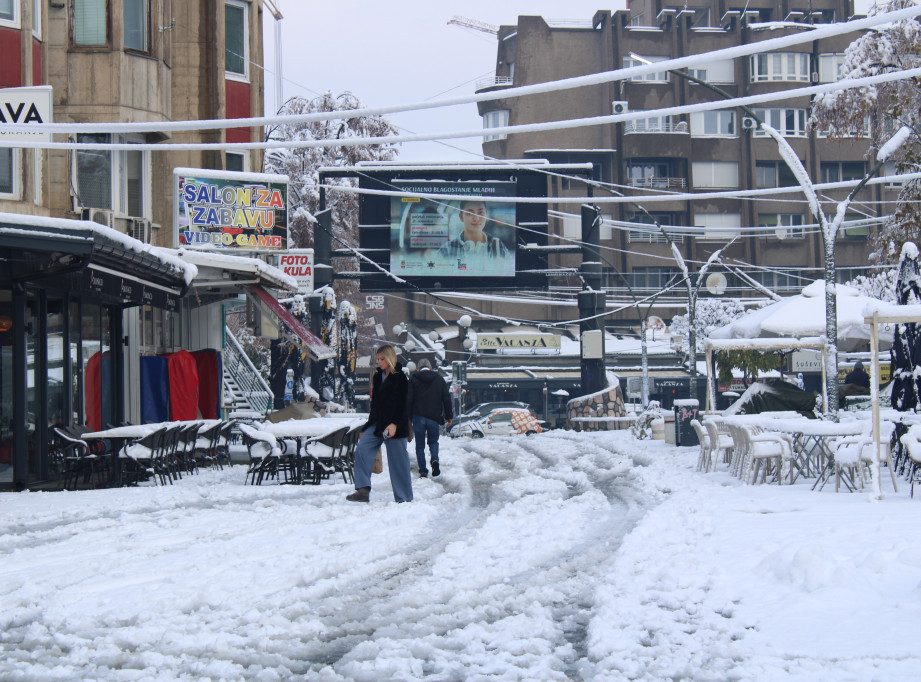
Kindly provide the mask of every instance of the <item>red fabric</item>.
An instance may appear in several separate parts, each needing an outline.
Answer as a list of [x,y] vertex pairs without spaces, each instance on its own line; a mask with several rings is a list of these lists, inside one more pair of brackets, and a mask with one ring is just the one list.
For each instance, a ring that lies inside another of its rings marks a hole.
[[88,359],[84,372],[84,395],[86,423],[94,432],[102,429],[101,416],[101,354],[97,352]]
[[198,418],[199,388],[199,376],[197,364],[191,353],[183,349],[177,352],[167,355],[168,361],[170,404],[170,418],[174,421],[194,420]]
[[[226,118],[247,118],[252,116],[251,107],[251,87],[249,83],[232,80],[225,80]],[[231,143],[251,141],[251,128],[233,128],[226,131],[226,140]]]
[[220,354],[215,350],[207,349],[191,353],[197,365],[199,384],[198,408],[202,419],[220,419],[220,396],[222,384]]
[[2,27],[0,31],[0,87],[19,87],[23,85],[22,80],[21,30]]

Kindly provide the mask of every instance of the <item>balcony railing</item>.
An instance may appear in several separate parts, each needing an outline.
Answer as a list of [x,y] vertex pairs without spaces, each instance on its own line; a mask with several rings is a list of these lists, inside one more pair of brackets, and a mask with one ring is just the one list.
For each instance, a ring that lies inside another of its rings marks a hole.
[[685,121],[674,123],[652,123],[642,120],[626,121],[624,130],[625,134],[638,133],[652,134],[661,133],[689,133],[689,124]]
[[634,178],[629,180],[629,185],[633,187],[660,189],[684,188],[688,185],[686,178],[668,177],[648,177],[644,178]]
[[476,81],[475,86],[476,90],[479,90],[496,86],[509,86],[513,85],[513,78],[506,76],[493,76],[482,78]]

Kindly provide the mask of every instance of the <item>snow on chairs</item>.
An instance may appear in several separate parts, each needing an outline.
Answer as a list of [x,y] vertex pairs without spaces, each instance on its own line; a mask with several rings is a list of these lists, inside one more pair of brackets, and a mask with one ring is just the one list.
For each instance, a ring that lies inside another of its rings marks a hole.
[[713,465],[712,456],[712,450],[708,434],[698,419],[692,419],[690,423],[698,438],[700,449],[697,470],[703,472],[708,472]]
[[901,436],[900,441],[903,446],[908,457],[908,474],[911,485],[911,496],[913,499],[913,491],[915,482],[921,474],[921,425],[912,425],[906,433]]
[[713,470],[719,462],[728,463],[731,461],[735,446],[735,442],[731,433],[721,430],[716,418],[712,417],[708,417],[702,424],[707,432],[710,444],[710,454]]

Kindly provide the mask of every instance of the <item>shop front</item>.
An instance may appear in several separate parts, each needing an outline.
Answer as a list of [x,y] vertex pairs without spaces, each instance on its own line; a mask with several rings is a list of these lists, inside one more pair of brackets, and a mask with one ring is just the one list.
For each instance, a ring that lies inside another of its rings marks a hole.
[[23,489],[56,479],[57,473],[49,452],[49,427],[57,425],[97,424],[101,426],[117,424],[125,420],[125,348],[127,341],[122,312],[128,307],[149,306],[175,311],[187,286],[189,267],[176,257],[95,223],[0,213],[0,490]]

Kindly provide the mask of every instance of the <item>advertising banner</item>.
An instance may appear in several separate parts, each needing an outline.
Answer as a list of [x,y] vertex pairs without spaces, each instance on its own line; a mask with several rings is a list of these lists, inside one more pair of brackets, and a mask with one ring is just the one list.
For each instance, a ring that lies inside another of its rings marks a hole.
[[287,176],[242,173],[196,169],[175,169],[175,221],[177,232],[176,244],[180,247],[190,247],[211,250],[236,250],[250,252],[276,252],[286,250],[288,241],[287,210]]
[[395,184],[402,190],[416,194],[448,195],[457,199],[427,199],[419,197],[392,197],[391,202],[391,254],[390,271],[397,276],[467,277],[515,277],[515,241],[516,205],[512,202],[481,201],[480,197],[513,197],[516,186],[514,182],[481,182],[412,181]]
[[283,253],[278,254],[277,261],[277,267],[285,273],[298,281],[298,293],[312,293],[314,289],[314,275],[313,271],[314,259],[314,249],[291,249]]
[[27,125],[32,124],[52,123],[52,86],[38,86],[21,88],[0,88],[0,139],[20,141],[51,141],[53,134],[45,132],[11,132],[6,129],[9,124]]

